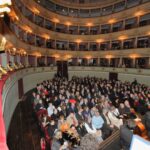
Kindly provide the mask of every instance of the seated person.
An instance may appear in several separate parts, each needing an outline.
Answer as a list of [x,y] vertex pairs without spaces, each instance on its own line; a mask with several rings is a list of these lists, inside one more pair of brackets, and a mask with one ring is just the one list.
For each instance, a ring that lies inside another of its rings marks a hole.
[[51,150],[69,150],[68,145],[68,143],[67,142],[63,142],[63,144],[61,144],[62,136],[62,135],[61,131],[56,131],[56,132],[52,141],[51,148]]
[[129,113],[130,113],[130,111],[126,111],[126,109],[124,103],[120,103],[119,107],[119,111],[120,115],[124,118],[127,118]]
[[37,112],[42,109],[45,109],[43,104],[42,100],[38,100],[40,101],[36,104],[35,108],[36,112]]
[[76,128],[78,125],[78,120],[77,120],[75,115],[73,111],[72,110],[67,118],[67,124],[68,122],[69,126],[74,125]]
[[48,127],[47,130],[50,137],[52,138],[54,134],[57,129],[57,125],[55,121],[53,120],[51,120],[49,124],[48,123]]
[[54,105],[53,107],[52,103],[49,103],[49,105],[47,109],[48,115],[50,118],[51,116],[52,115],[54,110]]
[[75,103],[71,103],[69,106],[68,111],[68,113],[72,112],[77,113],[77,109]]
[[102,128],[103,138],[104,140],[109,137],[112,133],[114,131],[118,128],[114,126],[111,122],[111,121],[108,116],[108,110],[107,109],[103,109],[103,111],[102,116],[104,120],[104,124]]
[[130,114],[130,111],[131,107],[128,100],[125,100],[124,104],[125,108],[124,107],[126,114]]
[[119,114],[120,115],[118,110],[113,106],[112,106],[110,110],[108,112],[108,117],[112,125],[117,126],[115,127],[120,128],[121,125],[123,125],[123,120],[119,118]]
[[99,130],[103,127],[104,121],[102,117],[100,115],[99,111],[96,111],[93,117],[92,118],[92,126],[98,130]]
[[120,128],[120,140],[121,146],[123,149],[124,150],[129,150],[131,143],[134,130],[136,126],[135,121],[131,119],[130,118],[127,122],[127,124],[122,125]]
[[62,114],[59,118],[58,123],[58,129],[63,132],[67,131],[69,128],[69,126],[64,118],[64,116]]
[[47,116],[44,115],[41,119],[43,119],[41,121],[42,127],[44,127],[45,128],[49,123]]
[[83,114],[83,110],[80,106],[80,108],[78,108],[78,112],[76,113],[76,117],[78,121],[82,121],[84,119]]
[[86,129],[87,133],[91,134],[99,141],[97,142],[102,142],[103,141],[102,136],[102,131],[100,130],[96,130],[96,128],[92,125],[90,126],[88,122],[88,120],[84,122],[84,125]]
[[78,122],[79,122],[78,126],[76,128],[78,133],[81,139],[82,136],[83,137],[88,133],[85,127],[84,122],[83,120],[79,120]]
[[91,114],[89,109],[88,106],[85,106],[83,112],[82,113],[85,120],[89,118],[90,116],[91,118]]
[[51,117],[53,120],[57,120],[57,119],[59,116],[58,110],[55,108],[54,107],[53,114],[52,113]]

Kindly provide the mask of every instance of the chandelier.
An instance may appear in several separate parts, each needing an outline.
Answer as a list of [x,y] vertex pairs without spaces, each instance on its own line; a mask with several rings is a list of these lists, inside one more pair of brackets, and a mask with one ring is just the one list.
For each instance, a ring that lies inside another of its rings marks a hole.
[[4,13],[8,13],[12,10],[10,10],[11,3],[12,5],[11,0],[0,0],[0,17],[4,17]]

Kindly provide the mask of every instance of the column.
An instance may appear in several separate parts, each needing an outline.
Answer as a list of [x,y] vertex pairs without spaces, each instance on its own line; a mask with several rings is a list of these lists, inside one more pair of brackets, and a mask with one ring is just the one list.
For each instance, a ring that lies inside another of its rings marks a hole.
[[122,64],[123,60],[122,62],[122,57],[119,58],[119,63],[118,67],[122,68]]
[[2,53],[1,56],[1,64],[5,69],[7,66],[7,53]]
[[67,33],[69,33],[69,30],[70,26],[68,24],[67,26]]
[[97,66],[100,66],[100,58],[98,56],[97,61]]
[[14,57],[16,56],[10,55],[9,56],[9,60],[13,65],[14,61]]
[[16,60],[17,63],[20,63],[21,61],[19,53],[16,57],[17,57]]
[[54,31],[56,31],[56,23],[54,23]]
[[132,61],[132,67],[135,68],[136,60],[136,58],[133,58]]
[[35,24],[35,12],[33,15],[33,21]]
[[97,49],[99,52],[100,48],[100,42],[98,42],[98,49]]
[[88,42],[88,47],[87,45],[88,52],[90,49],[90,42]]
[[56,40],[55,38],[54,45],[54,49],[57,49],[56,44]]
[[120,44],[121,47],[121,51],[123,48],[124,40],[121,40],[121,46]]
[[67,50],[71,49],[69,47],[69,39],[67,42]]
[[122,29],[125,30],[125,18],[123,21]]
[[44,42],[44,47],[47,48],[46,42],[47,44],[47,39],[45,37]]
[[78,24],[78,29],[77,34],[79,34],[79,26]]
[[45,56],[44,59],[45,66],[47,66],[48,62],[47,64],[47,56]]
[[108,58],[108,67],[110,67],[111,59],[112,58]]
[[38,57],[36,56],[33,57],[34,61],[34,66],[37,67],[38,66],[38,62],[36,61],[38,61]]
[[79,41],[77,44],[77,49],[75,50],[79,50]]
[[45,19],[44,17],[43,26],[45,29]]
[[92,58],[87,58],[87,65],[89,66]]
[[112,26],[110,28],[110,32],[112,32],[113,28],[113,24],[112,22],[110,26]]
[[53,65],[56,66],[57,61],[55,57],[53,57]]
[[136,26],[139,27],[140,20],[140,16],[137,17],[137,22]]
[[150,67],[150,56],[148,59],[148,65],[147,65],[149,69]]
[[137,38],[136,36],[134,44],[134,48],[137,48],[137,40],[138,36]]
[[90,34],[91,27],[89,26],[88,30],[88,34]]
[[25,66],[28,67],[29,65],[29,56],[27,54],[25,57]]

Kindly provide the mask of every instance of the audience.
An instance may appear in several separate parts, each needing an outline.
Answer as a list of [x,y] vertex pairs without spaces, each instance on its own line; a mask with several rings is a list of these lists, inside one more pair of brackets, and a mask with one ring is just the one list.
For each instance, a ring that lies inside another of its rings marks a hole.
[[[33,94],[33,107],[38,118],[41,129],[44,134],[47,145],[51,145],[52,150],[67,149],[71,148],[75,150],[79,148],[80,149],[84,149],[83,146],[85,143],[84,139],[94,137],[93,144],[96,142],[99,144],[104,140],[108,138],[112,133],[119,129],[121,133],[121,142],[125,148],[129,147],[131,141],[132,133],[130,129],[131,121],[126,121],[129,119],[137,119],[138,115],[136,113],[143,115],[150,110],[150,88],[144,85],[137,82],[129,83],[130,82],[113,81],[107,80],[94,77],[73,77],[69,80],[55,76],[54,78],[50,80],[44,81],[36,86],[36,90]],[[124,130],[127,135],[124,136]],[[125,138],[130,137],[127,139]]]

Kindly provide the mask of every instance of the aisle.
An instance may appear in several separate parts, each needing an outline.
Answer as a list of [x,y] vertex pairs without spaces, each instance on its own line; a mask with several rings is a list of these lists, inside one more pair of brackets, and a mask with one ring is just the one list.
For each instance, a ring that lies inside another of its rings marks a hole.
[[38,123],[37,123],[35,118],[30,100],[31,94],[31,92],[27,94],[24,100],[19,103],[15,111],[11,121],[9,132],[7,137],[7,141],[9,149],[10,150],[40,150],[40,131],[38,127]]

